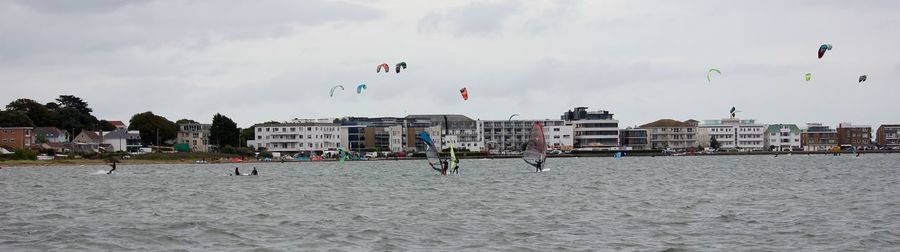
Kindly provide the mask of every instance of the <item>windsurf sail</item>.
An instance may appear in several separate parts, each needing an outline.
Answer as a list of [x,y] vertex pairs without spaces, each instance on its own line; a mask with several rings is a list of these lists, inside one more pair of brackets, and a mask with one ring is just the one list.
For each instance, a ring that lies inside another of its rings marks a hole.
[[527,163],[533,166],[537,167],[537,161],[540,161],[543,165],[546,158],[546,153],[545,151],[546,147],[543,127],[540,122],[536,121],[533,126],[531,130],[531,134],[526,147],[525,151],[523,155],[523,160]]
[[428,133],[424,131],[419,132],[419,136],[422,140],[424,142],[425,146],[426,159],[428,163],[434,170],[439,172],[441,171],[440,156],[438,150],[435,146],[433,141]]
[[456,164],[456,157],[452,142],[449,143],[450,147],[450,159],[448,165],[448,170],[453,168]]

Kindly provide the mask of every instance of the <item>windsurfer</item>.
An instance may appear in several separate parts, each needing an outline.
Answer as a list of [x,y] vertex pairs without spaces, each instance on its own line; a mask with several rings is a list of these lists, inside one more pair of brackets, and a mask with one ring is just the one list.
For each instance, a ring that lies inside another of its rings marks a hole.
[[440,161],[441,163],[441,175],[447,175],[448,165],[449,167],[448,161],[445,159]]
[[257,176],[258,176],[258,173],[256,168],[254,167],[250,175]]
[[455,158],[454,165],[452,172],[453,173],[458,174],[459,163],[459,159],[457,158]]
[[535,159],[535,164],[536,172],[541,172],[543,170],[542,167],[542,163],[543,161],[539,159],[537,159],[536,161]]
[[238,176],[242,175],[241,174],[239,171],[239,168],[237,167],[235,167],[235,174],[233,175]]

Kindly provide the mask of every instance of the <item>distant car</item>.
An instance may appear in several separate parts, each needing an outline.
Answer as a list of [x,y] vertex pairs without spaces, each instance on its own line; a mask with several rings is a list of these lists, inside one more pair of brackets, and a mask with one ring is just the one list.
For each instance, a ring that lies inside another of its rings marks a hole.
[[369,152],[364,155],[364,156],[370,158],[374,158],[378,157],[378,153],[376,152]]

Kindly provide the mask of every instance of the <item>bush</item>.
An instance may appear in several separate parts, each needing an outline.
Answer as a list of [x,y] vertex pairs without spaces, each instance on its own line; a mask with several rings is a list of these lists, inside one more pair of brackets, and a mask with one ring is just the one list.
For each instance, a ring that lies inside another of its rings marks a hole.
[[224,154],[234,154],[244,156],[255,156],[255,152],[254,151],[250,149],[245,147],[239,148],[237,148],[229,146],[226,146],[222,148],[221,147],[220,152]]
[[37,153],[33,151],[25,149],[17,149],[14,153],[8,154],[0,154],[0,160],[37,160]]

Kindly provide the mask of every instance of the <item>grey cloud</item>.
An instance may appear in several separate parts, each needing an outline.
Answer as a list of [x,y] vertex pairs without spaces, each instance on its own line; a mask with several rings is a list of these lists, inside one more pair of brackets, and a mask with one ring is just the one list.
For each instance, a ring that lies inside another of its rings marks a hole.
[[150,0],[89,0],[67,1],[39,0],[15,0],[14,2],[19,5],[24,6],[41,12],[45,12],[51,14],[76,14],[99,13],[112,11],[128,5],[139,5],[147,2]]
[[553,2],[553,7],[547,10],[542,11],[539,15],[529,18],[523,25],[524,32],[537,33],[541,33],[558,29],[563,26],[569,25],[566,22],[577,19],[578,10],[582,2],[581,0],[562,0]]
[[418,30],[422,33],[428,33],[445,31],[455,36],[461,37],[470,36],[476,36],[489,37],[499,35],[503,29],[504,23],[508,17],[516,13],[522,7],[519,1],[510,1],[488,2],[477,1],[466,5],[443,12],[432,12],[421,19],[418,24]]
[[[24,60],[32,56],[89,53],[116,50],[135,46],[148,48],[170,46],[198,49],[206,47],[212,40],[254,39],[283,36],[292,32],[300,25],[318,25],[331,22],[371,20],[380,16],[379,11],[363,6],[338,2],[304,1],[204,1],[156,1],[148,2],[116,1],[91,1],[84,4],[50,4],[44,1],[23,1],[30,8],[0,8],[0,21],[10,25],[0,27],[0,33],[5,34],[0,40],[0,57],[3,61]],[[64,12],[64,15],[43,14],[45,12]]]

